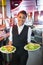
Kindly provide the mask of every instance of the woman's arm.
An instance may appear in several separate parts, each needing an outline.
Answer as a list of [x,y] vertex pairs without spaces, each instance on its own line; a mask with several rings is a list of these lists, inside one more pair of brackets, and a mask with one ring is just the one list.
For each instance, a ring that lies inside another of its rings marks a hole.
[[10,31],[9,41],[8,44],[11,45],[12,45],[12,28],[11,26]]

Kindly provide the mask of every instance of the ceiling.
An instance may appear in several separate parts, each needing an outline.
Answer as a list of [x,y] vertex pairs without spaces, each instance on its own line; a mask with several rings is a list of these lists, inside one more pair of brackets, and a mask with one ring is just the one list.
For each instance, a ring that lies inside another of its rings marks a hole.
[[[25,8],[26,10],[32,11],[32,10],[43,10],[43,0],[10,0],[11,1],[11,3],[13,2],[13,4],[11,4],[11,9],[14,9],[19,6],[19,8],[24,9]],[[42,7],[42,8],[41,7]],[[41,8],[41,9],[40,8]]]

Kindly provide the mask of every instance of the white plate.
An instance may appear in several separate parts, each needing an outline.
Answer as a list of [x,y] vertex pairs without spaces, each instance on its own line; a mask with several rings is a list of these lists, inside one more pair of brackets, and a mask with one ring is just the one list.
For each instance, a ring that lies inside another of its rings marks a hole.
[[5,51],[2,50],[2,46],[0,49],[0,52],[8,54],[10,53],[14,53],[16,50],[16,47],[14,47],[15,49],[12,51],[11,52]]
[[31,50],[27,48],[27,46],[28,44],[24,46],[24,49],[28,51],[35,51],[39,49],[40,49],[41,46],[38,44],[39,46],[37,49]]

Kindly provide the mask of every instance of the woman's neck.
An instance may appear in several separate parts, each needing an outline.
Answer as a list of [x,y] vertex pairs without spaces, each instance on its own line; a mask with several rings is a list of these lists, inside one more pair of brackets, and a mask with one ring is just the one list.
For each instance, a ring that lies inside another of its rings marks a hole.
[[18,23],[17,22],[17,26],[20,26],[18,27],[24,26],[24,24],[22,25]]

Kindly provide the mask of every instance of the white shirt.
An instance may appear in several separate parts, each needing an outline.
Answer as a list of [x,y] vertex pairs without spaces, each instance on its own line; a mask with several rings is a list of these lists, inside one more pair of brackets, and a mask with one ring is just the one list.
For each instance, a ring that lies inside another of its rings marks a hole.
[[[31,35],[32,31],[30,27],[29,26],[27,38],[27,42],[31,42]],[[20,28],[17,24],[18,28],[18,34],[20,34],[23,29],[24,25],[20,26]],[[12,26],[10,29],[10,35],[9,40],[12,41],[12,32],[11,34],[12,30]]]

